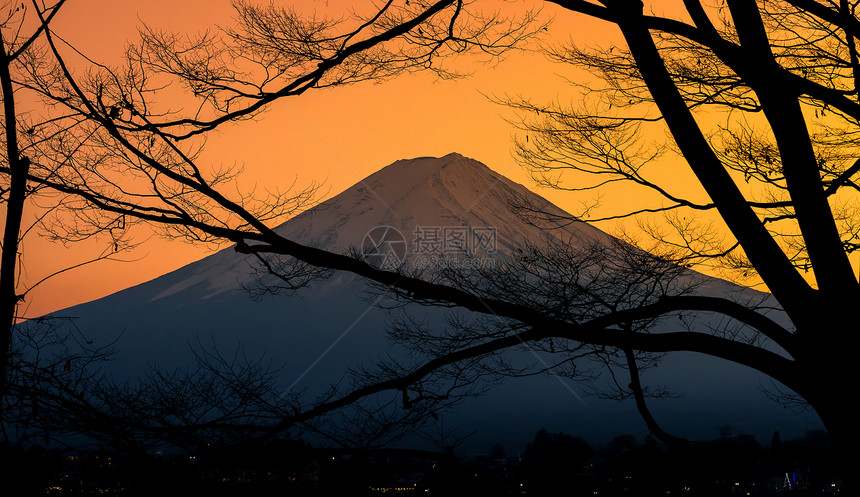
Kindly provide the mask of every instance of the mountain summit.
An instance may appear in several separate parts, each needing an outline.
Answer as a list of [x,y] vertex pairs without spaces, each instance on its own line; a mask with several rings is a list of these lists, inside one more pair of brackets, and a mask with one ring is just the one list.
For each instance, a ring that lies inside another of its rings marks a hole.
[[[560,209],[522,186],[493,171],[484,164],[456,153],[452,153],[440,158],[426,157],[397,161],[360,181],[340,194],[278,227],[280,233],[295,240],[316,245],[334,251],[361,243],[363,237],[375,226],[392,226],[406,234],[414,233],[418,227],[453,227],[458,226],[495,228],[500,241],[506,246],[520,245],[527,240],[535,241],[548,234],[536,227],[523,222],[514,211],[510,203],[512,198],[528,199],[531,203],[542,206],[554,214],[569,216]],[[576,223],[574,231],[581,236],[607,236],[585,223]]]
[[[298,215],[276,228],[277,232],[291,240],[341,254],[352,249],[373,250],[374,237],[396,235],[403,244],[397,259],[453,256],[459,250],[474,249],[476,244],[483,244],[481,249],[507,253],[516,248],[524,249],[527,243],[536,243],[549,236],[565,241],[572,239],[593,240],[609,236],[586,223],[566,223],[549,232],[523,221],[511,205],[512,199],[524,200],[555,215],[570,218],[569,214],[524,187],[493,171],[484,164],[456,153],[452,153],[440,158],[424,157],[396,161],[365,178],[341,193]],[[193,286],[209,288],[205,296],[236,290],[250,283],[254,276],[245,257],[230,250],[225,250],[178,271],[189,276],[169,286],[153,298],[168,297]]]
[[[385,332],[390,313],[368,302],[365,283],[347,273],[316,282],[294,295],[252,299],[244,288],[254,281],[253,261],[230,248],[145,283],[92,302],[61,311],[56,314],[76,317],[75,326],[97,343],[112,343],[119,354],[111,372],[120,376],[136,375],[152,364],[168,369],[193,363],[189,344],[216,347],[226,354],[240,346],[247,357],[265,355],[281,368],[284,392],[320,391],[343,380],[346,369],[366,365],[391,351]],[[440,158],[425,157],[397,161],[276,228],[278,232],[295,241],[341,253],[356,247],[383,263],[408,261],[414,263],[418,257],[504,254],[551,236],[566,242],[611,240],[610,236],[583,222],[567,223],[549,232],[523,220],[510,205],[514,197],[570,220],[571,216],[541,197],[474,160],[454,153]],[[585,397],[579,385],[558,377],[537,376],[503,382],[486,395],[463,404],[447,427],[462,423],[464,432],[477,431],[472,443],[492,445],[496,440],[518,450],[540,428],[583,435],[601,445],[614,434],[647,432],[632,403],[618,403]],[[651,408],[669,430],[691,438],[713,438],[725,424],[733,424],[736,431],[768,436],[777,428],[784,434],[802,432],[818,422],[813,416],[797,417],[766,400],[759,390],[763,378],[748,370],[695,354],[675,354],[650,378],[687,392],[684,399],[653,402]],[[428,311],[418,305],[417,313]]]

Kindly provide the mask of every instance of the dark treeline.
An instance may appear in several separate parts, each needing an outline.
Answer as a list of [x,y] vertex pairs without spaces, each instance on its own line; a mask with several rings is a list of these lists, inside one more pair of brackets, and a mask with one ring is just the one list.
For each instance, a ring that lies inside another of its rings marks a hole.
[[510,455],[498,444],[486,455],[461,457],[452,450],[441,452],[393,449],[373,450],[319,449],[299,441],[281,441],[264,445],[215,449],[193,455],[168,455],[159,453],[123,454],[89,451],[50,450],[39,446],[23,450],[3,449],[1,465],[5,474],[4,485],[15,495],[193,495],[226,496],[242,495],[349,496],[395,495],[452,496],[494,496],[677,495],[700,496],[741,495],[837,495],[840,486],[826,433],[812,430],[803,437],[783,441],[777,432],[765,446],[750,435],[732,436],[726,433],[716,440],[690,443],[686,448],[669,448],[650,437],[640,441],[631,435],[616,436],[603,448],[592,447],[582,437],[540,430],[521,452]]

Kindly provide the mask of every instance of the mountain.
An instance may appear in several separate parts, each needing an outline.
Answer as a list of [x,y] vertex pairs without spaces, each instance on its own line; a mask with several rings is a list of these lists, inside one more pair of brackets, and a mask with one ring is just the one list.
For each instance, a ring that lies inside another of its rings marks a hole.
[[[167,369],[192,363],[191,345],[217,346],[226,356],[241,345],[247,357],[268,356],[275,365],[283,365],[281,372],[285,391],[320,391],[326,386],[341,381],[347,368],[368,365],[391,350],[384,331],[392,312],[369,303],[366,283],[346,273],[316,282],[293,295],[252,299],[246,289],[255,283],[252,261],[229,248],[166,275],[109,296],[55,313],[75,318],[75,325],[97,343],[113,342],[118,354],[112,370],[116,376],[131,376],[154,364]],[[345,191],[279,226],[276,231],[293,240],[342,253],[357,247],[380,264],[405,261],[415,264],[446,251],[473,250],[476,258],[502,257],[551,236],[570,243],[608,243],[612,237],[585,223],[570,223],[548,233],[513,214],[509,199],[517,197],[561,215],[565,213],[542,198],[476,161],[453,153],[440,158],[425,157],[398,161],[367,177]],[[460,432],[477,432],[470,440],[477,451],[499,441],[519,450],[539,428],[581,435],[598,445],[622,433],[648,433],[632,403],[600,400],[586,395],[583,386],[558,377],[539,376],[505,381],[485,396],[467,401],[455,412],[442,415],[447,427],[462,425]],[[701,355],[674,354],[644,379],[669,385],[685,393],[684,397],[650,402],[655,415],[669,431],[692,438],[714,438],[725,425],[767,441],[775,429],[785,436],[821,426],[815,415],[797,415],[769,402],[760,390],[768,381],[757,373]],[[720,280],[707,279],[707,292],[747,292]],[[418,306],[414,313],[437,312]]]

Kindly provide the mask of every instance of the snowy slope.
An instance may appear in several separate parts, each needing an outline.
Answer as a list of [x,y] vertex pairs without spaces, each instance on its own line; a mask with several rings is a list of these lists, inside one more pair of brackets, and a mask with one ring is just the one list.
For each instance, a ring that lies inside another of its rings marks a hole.
[[[284,388],[315,390],[342,379],[346,368],[369,363],[390,350],[383,331],[390,317],[386,311],[368,304],[364,283],[344,274],[315,283],[295,296],[252,300],[242,287],[254,283],[249,260],[230,248],[151,281],[104,298],[57,313],[75,317],[78,328],[102,343],[116,339],[118,358],[115,374],[123,376],[144,370],[149,363],[168,368],[190,363],[189,346],[200,343],[231,353],[240,344],[251,358],[264,353],[277,365],[283,365]],[[423,254],[429,237],[491,227],[494,231],[494,246],[499,254],[543,240],[548,234],[513,215],[508,201],[512,195],[524,196],[549,209],[558,208],[472,159],[453,154],[440,158],[419,158],[395,162],[336,196],[276,228],[292,240],[342,253],[353,247],[366,248],[367,234],[380,225],[394,227],[404,237],[407,262]],[[613,434],[633,432],[641,435],[645,430],[632,405],[586,398],[580,386],[554,377],[538,377],[501,384],[489,395],[466,404],[454,418],[466,423],[464,431],[478,430],[474,443],[509,442],[515,449],[541,427],[584,435],[600,444]],[[775,428],[789,434],[816,426],[815,417],[798,417],[769,403],[759,391],[762,379],[750,371],[687,353],[667,362],[656,377],[663,382],[679,380],[679,388],[688,392],[684,399],[654,403],[656,413],[666,419],[667,427],[689,437],[706,438],[716,436],[721,425],[734,424],[736,432],[751,432],[768,438]],[[573,223],[551,232],[549,236],[586,243],[609,239],[608,235],[584,223]],[[708,286],[708,292],[737,291],[734,286],[714,279]],[[433,249],[445,248],[445,240],[438,240]]]
[[[407,254],[414,254],[416,230],[438,227],[440,237],[457,227],[491,228],[495,233],[497,250],[508,253],[514,247],[524,248],[527,241],[537,243],[548,235],[564,240],[582,239],[583,243],[608,236],[599,230],[584,223],[562,226],[550,233],[519,220],[508,205],[511,195],[535,197],[539,204],[554,212],[565,213],[521,186],[496,173],[477,161],[453,153],[441,158],[420,158],[397,161],[364,179],[345,191],[294,218],[277,228],[278,232],[290,239],[340,253],[354,247],[360,248],[366,234],[376,226],[391,226],[400,231],[408,245]],[[166,288],[153,298],[164,298],[195,285],[204,285],[211,290],[208,296],[236,289],[236,282],[249,283],[248,262],[228,249],[181,270],[186,277]]]

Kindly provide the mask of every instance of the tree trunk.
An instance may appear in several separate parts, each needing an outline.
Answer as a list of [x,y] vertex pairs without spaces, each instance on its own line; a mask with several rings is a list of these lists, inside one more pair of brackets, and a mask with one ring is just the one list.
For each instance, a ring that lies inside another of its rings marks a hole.
[[858,447],[860,447],[860,428],[853,408],[847,407],[844,399],[836,398],[824,409],[816,409],[824,422],[830,441],[836,463],[842,478],[841,495],[854,495],[858,487],[856,474],[860,465],[860,457],[858,457]]
[[811,392],[804,395],[823,422],[830,441],[835,463],[842,479],[841,495],[854,495],[858,490],[858,482],[857,473],[860,466],[860,424],[853,402],[848,397],[853,395],[853,384],[852,377],[857,376],[852,362],[844,362],[851,351],[851,347],[844,347],[840,350],[831,345],[830,353],[819,360],[817,365],[811,373],[806,384]]
[[0,396],[6,393],[7,370],[11,343],[12,329],[15,323],[18,298],[16,290],[18,255],[20,231],[26,194],[27,182],[26,177],[29,171],[29,160],[18,156],[16,113],[12,80],[9,66],[10,62],[5,51],[5,41],[0,37],[0,88],[2,92],[7,156],[11,173],[6,208],[6,216],[3,237],[2,256],[0,256],[0,337],[2,349],[0,353]]

